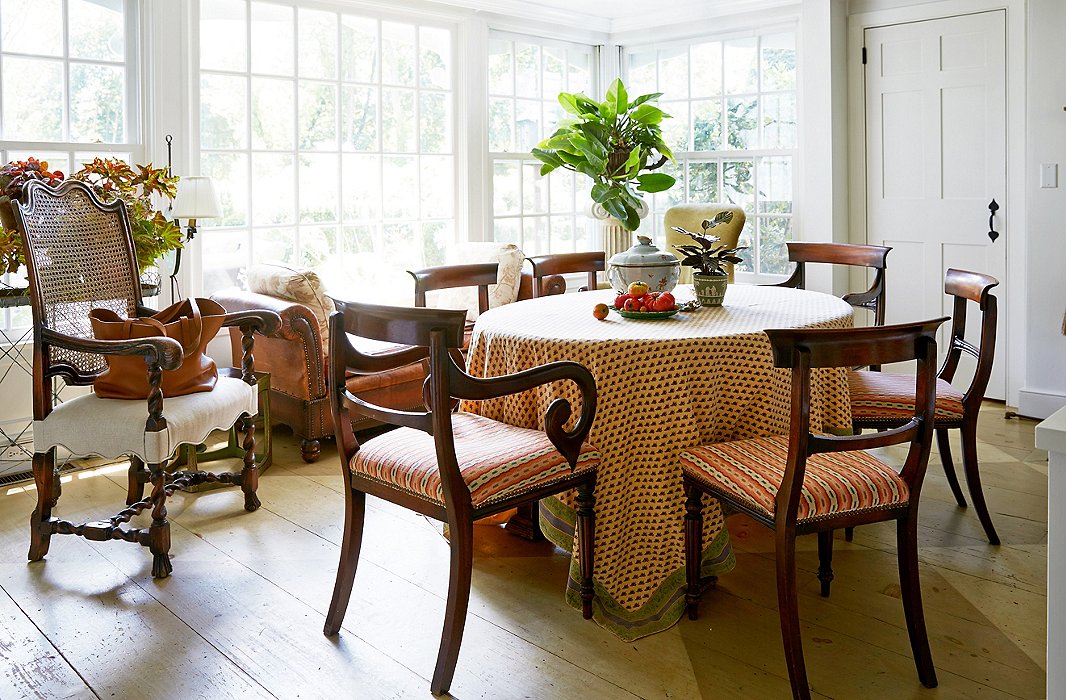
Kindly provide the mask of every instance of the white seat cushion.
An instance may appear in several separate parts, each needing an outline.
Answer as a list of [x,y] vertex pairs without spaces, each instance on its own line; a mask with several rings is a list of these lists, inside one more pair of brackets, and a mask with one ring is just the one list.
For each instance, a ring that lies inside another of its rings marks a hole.
[[101,398],[94,394],[79,396],[56,406],[46,419],[33,422],[34,451],[40,454],[57,445],[69,450],[74,457],[97,455],[109,459],[135,454],[149,464],[159,463],[173,455],[181,444],[201,444],[213,430],[230,428],[242,414],[255,415],[257,411],[257,390],[240,379],[220,376],[213,391],[163,399],[163,414],[168,426],[161,431],[149,433],[145,431],[148,409],[146,400],[126,400]]

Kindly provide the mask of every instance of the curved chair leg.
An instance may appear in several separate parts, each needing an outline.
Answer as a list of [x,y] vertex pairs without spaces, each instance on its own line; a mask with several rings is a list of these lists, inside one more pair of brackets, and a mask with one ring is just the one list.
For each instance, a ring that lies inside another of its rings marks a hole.
[[686,602],[689,619],[698,620],[698,610],[702,595],[700,578],[701,566],[703,518],[702,511],[702,491],[696,486],[687,482],[684,485],[686,493],[685,538],[685,555],[687,582],[686,589]]
[[472,521],[465,519],[449,523],[451,548],[449,588],[440,648],[431,684],[431,692],[436,696],[448,691],[453,677],[465,627],[470,592],[473,548],[472,535]]
[[820,591],[822,597],[829,597],[830,593],[830,585],[834,578],[832,569],[833,545],[833,530],[817,532],[818,542],[819,568],[817,576],[821,584]]
[[897,520],[897,551],[902,599],[912,651],[920,680],[924,686],[931,688],[936,687],[938,683],[929,645],[924,616],[918,566],[917,535],[917,515],[915,510],[910,516]]
[[938,450],[947,480],[958,505],[961,507],[967,507],[967,502],[963,494],[954,466],[948,440],[948,430],[943,428],[937,428],[936,433]]
[[30,518],[30,545],[28,556],[29,561],[40,561],[48,552],[51,533],[51,510],[58,502],[58,494],[56,490],[55,450],[51,449],[44,453],[34,453],[32,457],[32,466],[37,492],[37,504]]
[[786,663],[794,697],[798,700],[807,700],[811,698],[804,662],[798,608],[796,576],[795,535],[790,532],[775,531],[776,570],[780,620]]
[[966,421],[961,429],[963,466],[970,497],[989,542],[994,545],[1000,545],[1000,539],[995,529],[985,500],[980,477],[977,451],[976,436],[977,421],[974,413],[974,419]]
[[321,452],[321,442],[317,439],[305,439],[301,441],[301,458],[307,463],[314,463],[319,459]]
[[171,542],[170,531],[170,522],[166,519],[167,513],[165,505],[167,495],[165,490],[166,476],[162,464],[149,464],[153,486],[151,498],[153,504],[152,517],[152,522],[148,532],[148,546],[153,555],[152,577],[157,578],[167,578],[172,571],[172,566],[169,556]]
[[135,456],[130,456],[130,466],[128,472],[128,485],[126,505],[131,505],[138,502],[144,498],[144,494],[145,484],[147,480],[147,474],[143,460]]
[[245,498],[245,511],[253,512],[259,508],[261,503],[256,494],[258,483],[259,473],[255,455],[255,420],[247,415],[240,419],[241,428],[244,433],[244,440],[242,444],[244,451],[243,461],[244,465],[241,474],[241,485]]
[[323,631],[326,636],[332,636],[338,632],[342,624],[349,601],[358,564],[365,516],[365,494],[359,491],[349,490],[346,500],[344,530],[336,581],[333,596],[327,614]]
[[578,487],[577,508],[577,526],[580,550],[579,564],[581,579],[582,614],[584,619],[592,619],[592,603],[594,596],[593,576],[595,527],[594,510],[595,499],[594,494],[595,480],[591,479]]

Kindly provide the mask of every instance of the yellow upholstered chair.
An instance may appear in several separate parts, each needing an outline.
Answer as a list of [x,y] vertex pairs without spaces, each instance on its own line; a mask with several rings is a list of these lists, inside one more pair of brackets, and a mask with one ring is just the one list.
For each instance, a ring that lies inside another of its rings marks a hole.
[[[702,222],[707,219],[711,219],[720,212],[729,211],[734,215],[730,222],[717,225],[709,233],[719,237],[727,246],[736,247],[745,224],[745,213],[741,207],[728,204],[714,203],[699,203],[678,205],[667,209],[664,218],[664,225],[666,249],[680,258],[684,257],[673,247],[677,244],[692,243],[691,238],[673,231],[673,227],[677,226],[693,232],[702,232]],[[687,267],[682,267],[679,283],[692,284],[692,269]],[[734,282],[733,266],[727,262],[728,282]]]

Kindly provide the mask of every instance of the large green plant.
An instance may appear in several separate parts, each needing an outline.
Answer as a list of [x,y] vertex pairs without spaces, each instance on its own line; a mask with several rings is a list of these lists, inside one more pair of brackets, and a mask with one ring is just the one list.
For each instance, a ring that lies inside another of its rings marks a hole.
[[562,121],[554,134],[537,145],[531,154],[544,163],[541,169],[542,176],[560,167],[583,174],[594,180],[591,197],[628,230],[635,230],[639,225],[643,202],[639,192],[655,193],[669,189],[676,181],[669,174],[648,172],[657,169],[673,158],[671,150],[663,140],[660,124],[668,115],[652,103],[663,93],[642,95],[630,101],[623,83],[617,79],[610,85],[603,102],[596,102],[583,94],[560,93],[558,99],[563,108],[575,117]]

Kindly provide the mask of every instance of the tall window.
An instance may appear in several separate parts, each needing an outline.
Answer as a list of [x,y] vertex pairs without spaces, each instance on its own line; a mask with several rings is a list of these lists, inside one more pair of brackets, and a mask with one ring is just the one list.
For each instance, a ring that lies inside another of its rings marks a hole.
[[[136,26],[133,7],[122,0],[0,0],[0,163],[32,157],[48,162],[49,168],[67,174],[97,157],[118,157],[128,161],[138,160],[143,153],[136,116],[136,42],[127,28]],[[31,320],[28,307],[0,309],[0,332],[17,341],[20,329],[30,328]],[[26,280],[20,275],[7,275],[2,284],[24,288]]]
[[218,227],[204,236],[204,285],[210,290],[233,284],[241,268],[253,262],[275,260],[303,265],[342,264],[345,273],[371,287],[389,269],[442,263],[444,247],[454,240],[456,166],[453,147],[454,31],[447,27],[333,10],[245,0],[214,0],[200,3],[200,169],[218,184],[224,212]]
[[569,44],[547,43],[539,39],[493,32],[490,36],[488,65],[489,113],[489,148],[493,177],[492,207],[494,236],[497,241],[516,243],[527,255],[588,250],[595,246],[595,223],[585,215],[591,183],[588,178],[561,169],[544,178],[539,175],[541,163],[529,155],[530,150],[541,140],[552,133],[565,114],[556,99],[560,92],[584,92],[591,95],[595,87],[593,79],[594,47]]
[[663,214],[668,207],[682,202],[728,202],[743,207],[747,217],[741,243],[752,247],[742,255],[747,259],[737,270],[764,275],[785,275],[788,265],[785,243],[792,236],[793,165],[797,147],[795,34],[787,32],[732,39],[697,41],[669,48],[627,50],[623,56],[630,95],[661,91],[660,106],[674,118],[663,121],[664,136],[676,155],[676,164],[667,170],[679,180],[671,190],[652,196],[653,231],[661,239]]

